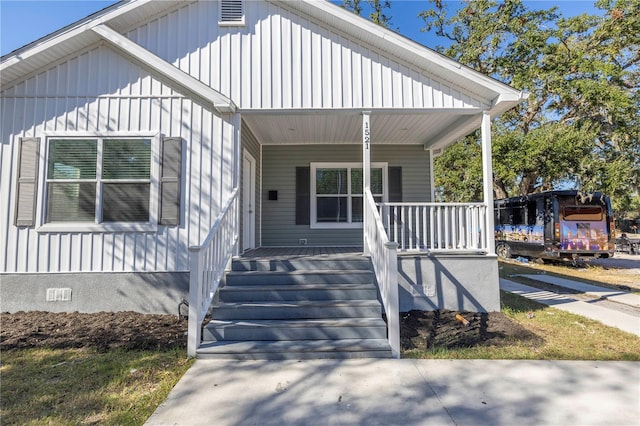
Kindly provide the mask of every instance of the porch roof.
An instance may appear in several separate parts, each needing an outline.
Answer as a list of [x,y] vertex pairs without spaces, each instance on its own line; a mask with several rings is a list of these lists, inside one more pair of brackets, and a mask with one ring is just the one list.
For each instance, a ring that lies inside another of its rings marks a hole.
[[[362,113],[366,110],[358,109],[349,110],[283,110],[270,112],[258,111],[242,111],[243,118],[260,143],[267,145],[306,144],[362,144]],[[424,149],[441,149],[479,128],[482,118],[482,110],[473,108],[465,109],[432,109],[424,110],[408,109],[402,110],[370,109],[371,123],[371,138],[373,144],[403,144],[424,145]],[[492,116],[500,114],[496,111]]]

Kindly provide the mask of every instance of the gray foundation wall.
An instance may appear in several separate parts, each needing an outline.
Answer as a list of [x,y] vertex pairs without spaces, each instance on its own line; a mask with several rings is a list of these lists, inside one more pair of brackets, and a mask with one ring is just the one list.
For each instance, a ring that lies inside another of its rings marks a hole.
[[398,257],[399,294],[400,312],[406,312],[412,310],[436,310],[440,309],[459,310],[478,312],[487,312],[500,311],[500,303],[498,265],[496,256],[466,256],[455,255],[413,256],[403,255]]
[[[33,311],[64,312],[79,312],[88,313],[104,311],[134,311],[143,313],[178,314],[178,306],[183,298],[188,299],[189,272],[161,273],[99,273],[47,274],[10,274],[0,275],[0,308],[2,312]],[[67,299],[70,291],[70,301],[47,301],[47,289],[52,297],[59,299]]]

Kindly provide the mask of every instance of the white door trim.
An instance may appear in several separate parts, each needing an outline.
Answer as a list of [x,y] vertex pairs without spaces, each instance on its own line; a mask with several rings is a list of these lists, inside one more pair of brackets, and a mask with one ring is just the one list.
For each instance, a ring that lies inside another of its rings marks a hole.
[[243,231],[242,251],[246,251],[255,247],[256,198],[256,159],[245,149],[243,151],[242,174],[242,197]]

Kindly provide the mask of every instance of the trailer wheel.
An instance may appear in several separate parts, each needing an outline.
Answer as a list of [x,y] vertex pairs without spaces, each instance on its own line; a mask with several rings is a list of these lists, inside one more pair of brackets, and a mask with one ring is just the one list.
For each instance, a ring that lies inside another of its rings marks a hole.
[[508,244],[504,243],[498,243],[496,247],[496,253],[499,257],[503,259],[507,259],[511,258],[511,250]]

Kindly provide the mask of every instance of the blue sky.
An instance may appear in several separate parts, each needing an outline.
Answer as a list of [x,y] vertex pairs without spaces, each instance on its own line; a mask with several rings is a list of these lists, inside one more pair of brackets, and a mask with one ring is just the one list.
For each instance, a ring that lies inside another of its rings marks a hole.
[[[104,8],[116,2],[114,1],[77,0],[0,0],[0,54],[4,55],[25,45]],[[424,22],[416,15],[421,11],[426,9],[431,4],[424,0],[391,0],[392,6],[388,14],[392,16],[392,26],[399,29],[400,33],[426,46],[434,48],[437,44],[443,44],[434,35],[419,31]],[[559,0],[555,1],[529,0],[528,5],[534,8],[543,9],[558,5],[564,16],[571,16],[585,12],[594,13],[593,1],[575,0]],[[454,8],[458,2],[450,1],[449,6]]]

